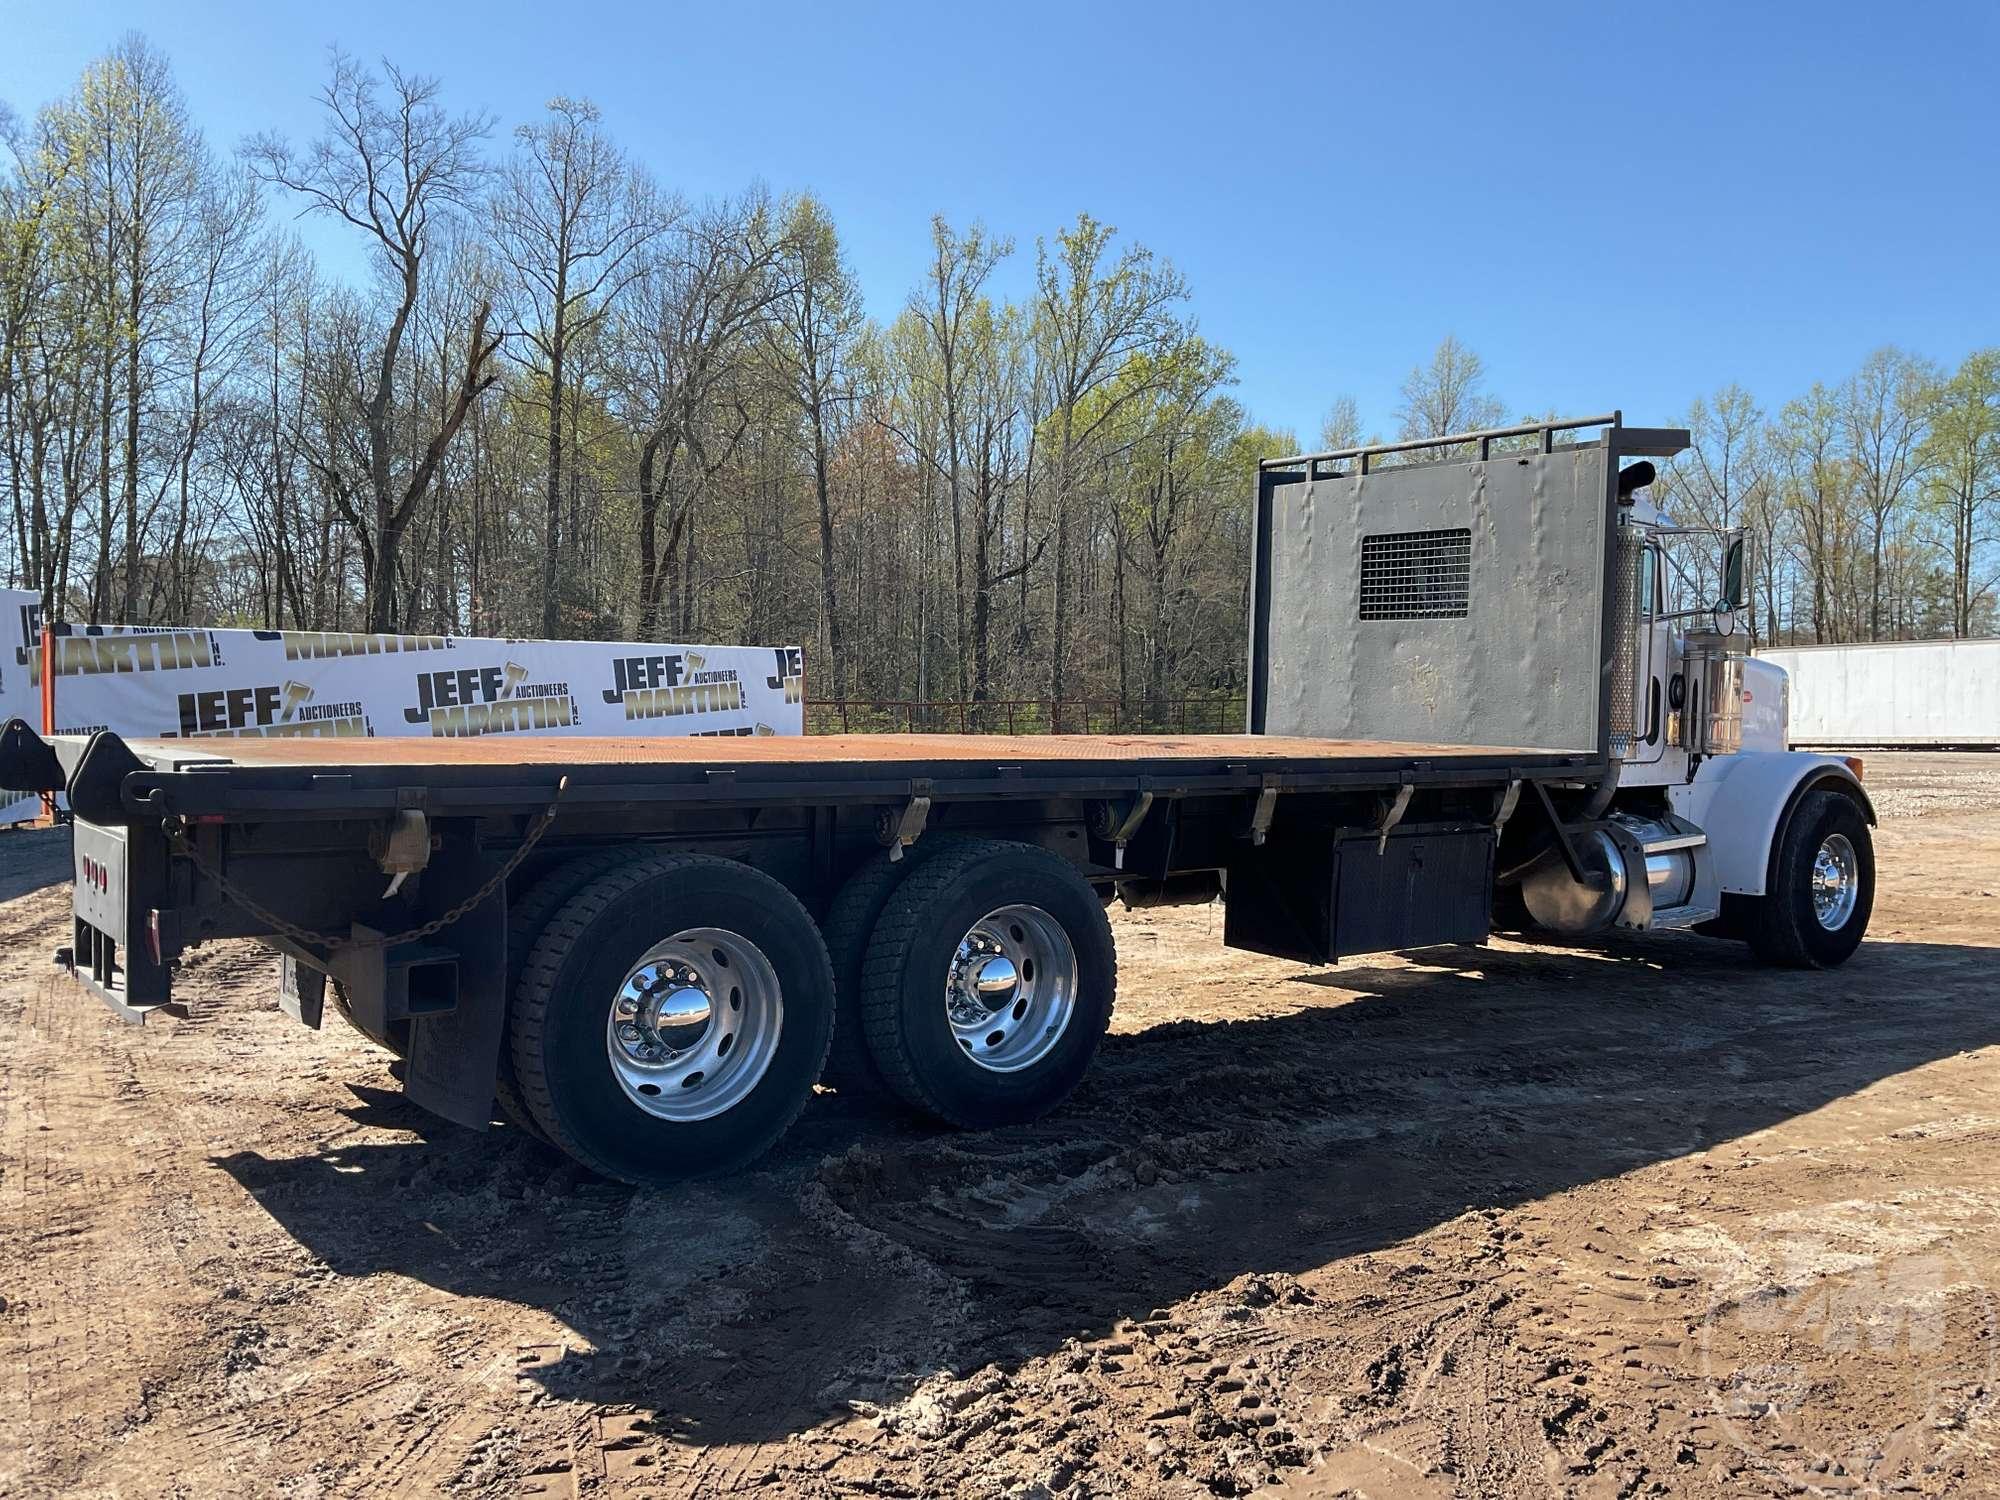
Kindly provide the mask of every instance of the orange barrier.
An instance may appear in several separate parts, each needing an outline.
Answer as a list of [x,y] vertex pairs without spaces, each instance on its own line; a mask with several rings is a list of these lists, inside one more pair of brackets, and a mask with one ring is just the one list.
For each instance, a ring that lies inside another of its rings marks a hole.
[[[55,648],[53,632],[45,627],[41,637],[41,693],[42,725],[44,734],[53,734],[55,730]],[[45,814],[52,822],[57,818],[57,808],[55,793],[44,793],[42,798]]]

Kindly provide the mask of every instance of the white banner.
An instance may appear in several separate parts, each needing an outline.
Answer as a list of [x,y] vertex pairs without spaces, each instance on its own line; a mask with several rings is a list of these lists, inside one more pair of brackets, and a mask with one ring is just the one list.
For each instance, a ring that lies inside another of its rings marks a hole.
[[[651,736],[797,734],[803,732],[802,656],[797,647],[699,646],[313,632],[56,626],[55,728],[61,734],[110,729],[130,738],[546,734]],[[39,702],[41,664],[38,650],[17,656],[33,701]]]
[[[31,677],[29,659],[39,640],[38,594],[29,591],[0,590],[0,723],[19,717],[38,730],[41,726],[39,691]],[[32,819],[41,812],[40,797],[0,789],[0,826]]]

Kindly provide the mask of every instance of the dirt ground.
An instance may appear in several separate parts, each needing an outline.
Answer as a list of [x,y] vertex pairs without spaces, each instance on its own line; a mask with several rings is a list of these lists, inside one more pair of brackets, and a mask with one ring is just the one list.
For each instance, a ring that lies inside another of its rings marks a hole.
[[899,1496],[2000,1494],[2000,901],[2000,757],[1872,756],[1882,880],[1870,942],[1834,974],[1759,972],[1732,946],[1669,936],[1577,953],[1504,942],[1312,968],[1224,951],[1218,909],[1120,913],[1121,1008],[1095,1072],[1061,1114],[1028,1131],[946,1136],[824,1093],[773,1157],[742,1178],[649,1195],[592,1181],[514,1131],[474,1134],[435,1122],[399,1097],[384,1055],[335,1021],[311,1034],[276,1011],[271,959],[249,944],[204,950],[182,979],[194,1018],[124,1027],[48,964],[67,912],[60,834],[0,834],[0,1485],[7,1495]]

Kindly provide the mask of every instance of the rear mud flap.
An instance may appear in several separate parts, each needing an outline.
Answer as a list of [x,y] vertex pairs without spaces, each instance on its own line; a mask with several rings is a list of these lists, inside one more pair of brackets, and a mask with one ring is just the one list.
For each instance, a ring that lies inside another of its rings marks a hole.
[[[307,1025],[318,1025],[326,976],[338,981],[356,1028],[387,1046],[407,1027],[407,1062],[399,1072],[407,1096],[429,1111],[455,1123],[482,1131],[491,1123],[499,1055],[505,1031],[507,908],[502,888],[431,938],[380,947],[381,934],[357,922],[350,941],[323,958],[305,954],[280,939],[267,940],[284,954],[280,1007]],[[481,885],[495,866],[461,839],[448,839],[426,868],[416,917],[431,920]]]
[[[506,893],[500,889],[438,936],[457,952],[456,1003],[448,1012],[411,1015],[411,1046],[405,1092],[415,1103],[455,1123],[483,1131],[491,1123],[499,1055],[505,1030],[507,925]],[[443,908],[479,886],[494,866],[462,841],[448,839],[425,873],[425,906]]]

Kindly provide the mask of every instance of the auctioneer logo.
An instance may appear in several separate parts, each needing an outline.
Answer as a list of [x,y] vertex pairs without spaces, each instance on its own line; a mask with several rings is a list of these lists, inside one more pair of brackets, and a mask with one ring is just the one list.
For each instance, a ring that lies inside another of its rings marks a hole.
[[566,682],[528,683],[529,668],[511,660],[502,667],[451,669],[420,673],[415,680],[416,705],[404,708],[404,720],[413,725],[427,725],[434,737],[458,737],[570,727],[578,722],[577,705]]
[[40,657],[40,642],[42,630],[42,609],[38,600],[20,606],[18,610],[20,630],[14,654],[17,665],[28,666],[32,660],[38,662]]
[[451,637],[436,635],[406,635],[336,632],[290,631],[260,631],[252,632],[259,641],[281,640],[287,661],[310,661],[372,655],[401,654],[452,649],[455,643]]
[[360,702],[313,703],[314,690],[310,685],[290,679],[282,683],[183,693],[177,699],[179,729],[169,738],[367,736],[372,732]]
[[[78,628],[54,626],[55,673],[57,677],[162,671],[223,665],[223,656],[215,636],[206,630],[174,628],[111,628],[95,626]],[[42,675],[40,606],[22,606],[22,644],[15,648],[16,662],[28,668],[30,683],[39,685]]]
[[774,691],[782,690],[784,701],[787,705],[801,702],[803,697],[803,675],[802,648],[796,647],[774,648],[777,671],[767,679],[767,687]]
[[606,704],[622,704],[627,721],[739,710],[746,706],[742,684],[735,669],[708,669],[703,654],[691,652],[613,658],[613,686],[602,691]]

